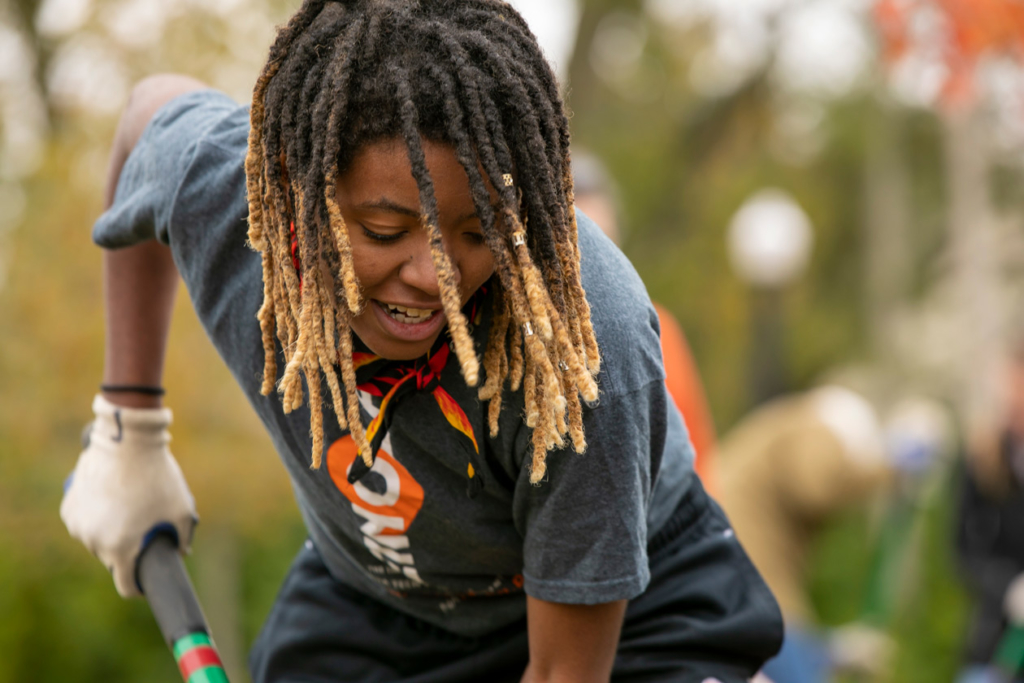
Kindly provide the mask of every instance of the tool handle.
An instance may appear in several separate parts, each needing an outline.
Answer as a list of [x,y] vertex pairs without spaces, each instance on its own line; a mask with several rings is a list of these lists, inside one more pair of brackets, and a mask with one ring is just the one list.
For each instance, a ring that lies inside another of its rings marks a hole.
[[159,534],[144,549],[138,563],[138,580],[164,638],[173,652],[185,683],[229,683],[221,661],[209,634],[209,629],[175,541],[167,535]]

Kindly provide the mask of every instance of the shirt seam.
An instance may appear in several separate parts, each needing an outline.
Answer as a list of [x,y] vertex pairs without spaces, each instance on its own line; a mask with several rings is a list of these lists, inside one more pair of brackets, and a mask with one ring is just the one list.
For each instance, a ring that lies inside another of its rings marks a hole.
[[614,587],[622,584],[635,583],[644,583],[646,572],[642,571],[621,578],[598,581],[580,581],[553,579],[541,579],[524,572],[523,575],[525,581],[542,585],[547,587],[588,588]]

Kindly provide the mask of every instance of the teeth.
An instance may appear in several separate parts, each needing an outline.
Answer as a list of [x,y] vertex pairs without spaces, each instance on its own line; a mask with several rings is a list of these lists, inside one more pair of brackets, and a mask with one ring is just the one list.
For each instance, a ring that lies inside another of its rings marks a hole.
[[434,311],[427,309],[420,309],[402,306],[400,305],[386,304],[391,311],[398,311],[408,316],[417,317],[429,317]]
[[404,323],[411,324],[422,322],[431,317],[436,312],[429,309],[420,309],[398,305],[390,304],[382,302],[392,317],[397,320]]

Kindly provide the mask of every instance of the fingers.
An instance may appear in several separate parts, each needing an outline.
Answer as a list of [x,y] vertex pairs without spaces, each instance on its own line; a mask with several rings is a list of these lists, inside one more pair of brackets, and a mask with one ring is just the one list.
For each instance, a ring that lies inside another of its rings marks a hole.
[[179,526],[179,538],[183,540],[178,544],[183,554],[187,554],[191,552],[191,547],[194,536],[195,529],[199,522],[199,515],[192,515],[185,523]]
[[134,568],[134,561],[130,562],[120,561],[106,566],[111,573],[112,573],[116,589],[121,597],[126,598],[140,596],[141,592],[137,586]]
[[81,446],[83,451],[89,447],[91,434],[93,427],[94,422],[90,422],[85,425],[81,434]]

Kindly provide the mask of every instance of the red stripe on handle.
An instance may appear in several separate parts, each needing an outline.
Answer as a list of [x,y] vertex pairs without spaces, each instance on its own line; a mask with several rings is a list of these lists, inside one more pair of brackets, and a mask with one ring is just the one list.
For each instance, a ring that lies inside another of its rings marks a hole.
[[223,668],[223,665],[217,653],[212,647],[206,646],[201,646],[193,649],[184,654],[178,662],[180,671],[186,682],[194,672],[201,668],[213,665]]

